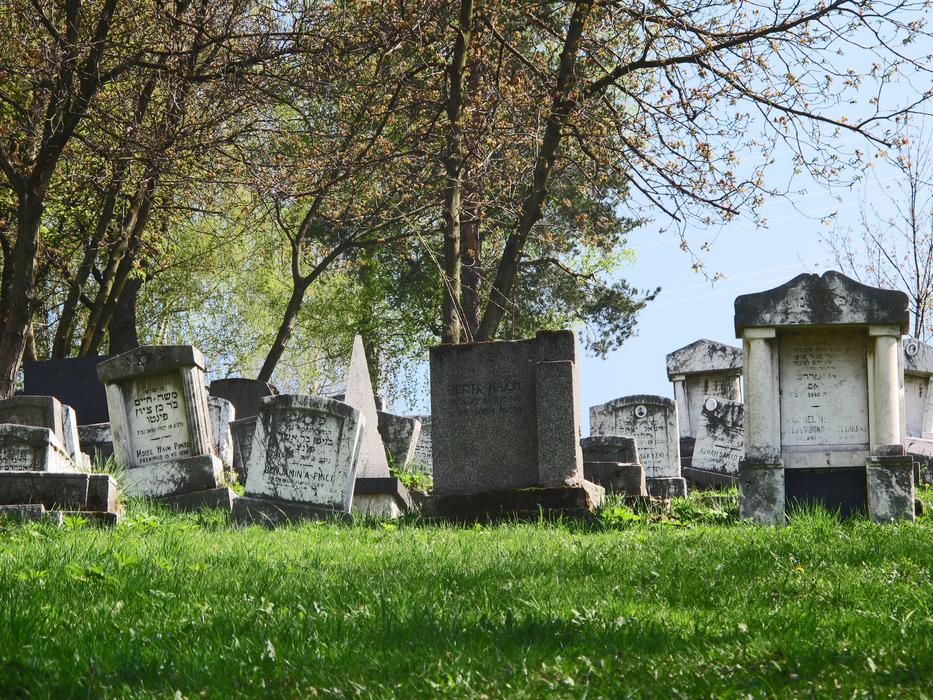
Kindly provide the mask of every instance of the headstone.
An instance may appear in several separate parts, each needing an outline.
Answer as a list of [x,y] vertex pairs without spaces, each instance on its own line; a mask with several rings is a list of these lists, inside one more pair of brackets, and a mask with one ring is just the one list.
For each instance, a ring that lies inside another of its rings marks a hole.
[[268,396],[278,395],[278,390],[272,385],[261,381],[245,378],[226,378],[212,381],[209,388],[210,396],[225,399],[233,404],[237,420],[256,416],[262,399]]
[[105,460],[113,457],[113,440],[109,422],[81,425],[78,427],[80,450],[91,457],[91,461]]
[[735,328],[744,345],[746,453],[738,468],[741,516],[765,523],[783,523],[788,502],[819,502],[846,515],[865,510],[875,520],[914,519],[913,460],[905,454],[902,336],[908,326],[909,317],[906,294],[865,286],[833,270],[822,275],[802,274],[783,285],[764,292],[739,296],[735,302]]
[[110,356],[96,356],[92,357],[71,358],[23,362],[24,395],[55,396],[62,404],[70,406],[75,410],[79,425],[98,423],[108,421],[107,402],[103,385],[99,382],[96,367]]
[[256,425],[245,487],[246,496],[234,501],[233,518],[240,523],[263,523],[274,524],[281,521],[330,516],[340,514],[349,515],[353,501],[359,452],[365,420],[360,411],[342,402],[322,397],[285,394],[262,399]]
[[641,464],[635,438],[620,436],[591,436],[580,440],[583,456],[583,464],[585,479],[602,486],[609,492],[630,496],[647,496],[645,472]]
[[745,432],[744,427],[744,404],[737,401],[728,401],[720,398],[706,397],[703,405],[696,435],[696,441],[689,470],[684,471],[691,480],[700,485],[718,486],[733,482],[738,474],[739,463],[744,455]]
[[921,466],[919,475],[923,482],[930,482],[933,477],[933,396],[929,393],[933,385],[933,347],[914,338],[905,338],[903,342],[904,350],[904,380],[906,419],[906,450]]
[[142,346],[123,354],[118,355],[98,365],[98,374],[106,388],[116,464],[126,469],[125,487],[131,495],[166,499],[170,505],[184,504],[184,508],[197,507],[198,499],[189,495],[176,502],[172,498],[199,492],[202,505],[208,506],[229,501],[229,493],[222,483],[222,463],[216,455],[203,376],[204,362],[202,354],[192,346]]
[[668,379],[673,383],[680,421],[680,436],[686,438],[695,438],[700,425],[704,403],[707,397],[742,402],[741,376],[742,372],[742,349],[706,339],[700,339],[667,355],[666,364]]
[[21,471],[63,473],[78,471],[78,467],[53,431],[47,428],[21,424],[3,423],[0,427],[0,471]]
[[421,429],[421,422],[416,418],[392,414],[384,411],[378,411],[378,429],[387,453],[391,455],[393,464],[399,468],[404,467],[413,461],[415,452]]
[[634,395],[624,397],[590,408],[590,426],[592,435],[634,436],[645,472],[648,494],[663,499],[686,496],[686,482],[682,475],[680,461],[677,403],[664,397],[652,395]]
[[49,429],[74,463],[79,466],[88,466],[88,461],[81,451],[78,438],[78,429],[75,411],[69,406],[63,405],[56,397],[50,396],[19,395],[0,401],[0,423],[18,424]]
[[433,475],[432,423],[430,415],[423,415],[419,416],[414,416],[420,421],[421,426],[412,460],[422,472],[429,475]]
[[547,331],[529,340],[434,346],[430,350],[434,493],[432,503],[438,516],[458,518],[489,518],[540,510],[573,513],[587,513],[601,501],[603,489],[584,480],[579,436],[579,393],[575,337],[572,331]]
[[211,432],[214,438],[214,450],[226,469],[233,469],[234,448],[230,425],[236,418],[235,408],[230,401],[218,397],[208,396],[208,406],[211,422]]

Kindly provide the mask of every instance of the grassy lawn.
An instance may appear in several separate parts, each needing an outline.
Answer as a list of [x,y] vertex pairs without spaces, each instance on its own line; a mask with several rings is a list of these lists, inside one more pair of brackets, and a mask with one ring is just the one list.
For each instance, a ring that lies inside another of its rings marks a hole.
[[734,497],[723,499],[694,497],[678,504],[674,517],[662,520],[614,507],[596,525],[548,524],[461,528],[404,523],[312,524],[275,530],[231,528],[220,512],[175,517],[146,504],[130,504],[125,522],[111,531],[81,526],[3,525],[0,529],[0,697],[224,697],[247,694],[274,697],[657,697],[886,696],[933,697],[933,516],[911,525],[875,526],[861,520],[841,524],[823,512],[800,513],[788,527],[773,530],[736,523]]

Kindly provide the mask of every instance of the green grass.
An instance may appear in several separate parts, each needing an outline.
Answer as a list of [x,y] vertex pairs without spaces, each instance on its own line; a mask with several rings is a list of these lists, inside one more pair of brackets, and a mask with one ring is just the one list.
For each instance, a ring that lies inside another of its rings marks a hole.
[[763,528],[735,522],[735,494],[690,498],[663,514],[610,505],[597,525],[540,523],[468,528],[430,526],[417,523],[312,524],[275,530],[231,528],[221,513],[178,516],[132,501],[124,523],[113,529],[0,525],[0,697],[400,697],[840,697],[933,697],[933,519],[929,515],[910,525],[876,526],[859,519],[842,524],[820,511],[798,514],[787,528]]

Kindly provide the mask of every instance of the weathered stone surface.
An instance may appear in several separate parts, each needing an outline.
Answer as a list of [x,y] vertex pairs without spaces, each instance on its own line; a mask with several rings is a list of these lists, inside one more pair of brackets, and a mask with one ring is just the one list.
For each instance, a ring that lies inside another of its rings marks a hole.
[[76,465],[86,468],[90,466],[90,459],[81,451],[76,412],[72,407],[62,404],[62,424],[63,444],[65,451],[69,454]]
[[675,497],[682,498],[687,497],[687,486],[686,479],[682,477],[658,477],[650,479],[646,479],[646,485],[648,493],[652,497],[664,500],[668,500]]
[[583,480],[580,485],[571,487],[512,489],[485,493],[461,495],[433,495],[422,502],[422,516],[429,520],[443,520],[457,522],[493,522],[505,519],[536,520],[540,518],[565,517],[589,518],[602,502],[606,491],[602,487]]
[[357,477],[353,498],[352,513],[362,515],[369,515],[382,518],[398,518],[405,512],[413,508],[413,504],[410,493],[400,480],[394,477],[384,478],[363,478]]
[[62,404],[55,397],[49,396],[33,396],[19,395],[0,401],[0,424],[13,424],[50,429],[60,445],[65,446],[65,438],[63,430]]
[[696,437],[702,414],[703,404],[708,396],[738,402],[742,401],[741,375],[742,371],[742,350],[725,344],[703,339],[672,352],[667,357],[668,378],[674,384],[674,393],[678,408],[681,439]]
[[749,464],[747,460],[740,462],[738,483],[739,493],[740,517],[760,524],[771,525],[785,524],[785,508],[784,469],[779,465],[761,465]]
[[739,402],[728,401],[706,396],[698,427],[691,464],[691,468],[734,475],[738,473],[739,462],[744,456],[744,405]]
[[99,455],[102,460],[113,456],[113,444],[111,431],[109,422],[102,423],[79,425],[78,431],[80,450],[84,453],[90,456],[92,461]]
[[413,460],[421,430],[421,422],[417,418],[392,414],[382,411],[378,411],[378,430],[387,451],[396,467],[402,467]]
[[636,441],[634,437],[613,435],[592,435],[580,440],[581,448],[584,462],[601,462],[641,464]]
[[433,454],[432,431],[432,417],[429,415],[415,416],[421,424],[419,435],[412,459],[425,474],[433,475]]
[[6,518],[15,522],[50,522],[57,526],[61,526],[65,520],[61,511],[48,511],[40,504],[17,504],[15,505],[0,505],[0,518]]
[[701,339],[670,353],[666,357],[666,367],[669,380],[673,381],[676,375],[721,373],[740,374],[742,369],[742,352],[741,348],[706,339]]
[[913,459],[909,457],[873,457],[868,460],[866,469],[867,483],[867,501],[869,517],[876,522],[888,522],[900,520],[913,521],[915,517],[914,500]]
[[344,402],[360,412],[364,418],[357,470],[357,478],[386,478],[390,476],[385,448],[378,430],[379,420],[362,338],[358,334],[354,339],[350,362],[345,379]]
[[685,466],[682,470],[683,475],[687,482],[689,488],[704,490],[704,489],[719,490],[732,487],[737,484],[738,472],[731,474],[695,469]]
[[256,498],[245,496],[236,498],[233,503],[232,520],[236,524],[244,526],[253,524],[271,527],[282,524],[293,523],[309,520],[347,519],[351,517],[342,508],[338,509],[322,507],[304,503],[267,498]]
[[585,479],[604,488],[609,493],[615,493],[630,496],[648,496],[644,469],[640,464],[603,461],[583,461]]
[[933,376],[933,346],[932,346],[912,337],[905,337],[903,340],[904,352],[904,369],[905,373],[920,375],[924,376],[928,378]]
[[[142,346],[122,354],[114,356],[100,362],[97,366],[97,376],[104,385],[142,377],[162,375],[176,371],[179,367],[195,367],[203,372],[205,365],[203,354],[196,347],[188,345],[176,346],[161,345],[159,346]],[[108,410],[110,404],[108,399]]]
[[46,428],[14,424],[0,424],[0,470],[13,471],[72,472],[79,470],[77,466],[72,460],[53,432]]
[[904,386],[906,417],[906,435],[920,438],[933,438],[933,402],[930,395],[931,383],[933,379],[933,347],[913,338],[905,338],[903,342],[904,352]]
[[211,431],[214,438],[214,448],[216,454],[226,468],[232,468],[234,460],[234,448],[230,425],[236,418],[235,408],[230,401],[218,397],[208,396],[208,406],[211,423]]
[[[579,417],[570,415],[578,400],[575,396],[577,381],[575,337],[571,331],[539,332],[535,339],[529,340],[435,346],[430,349],[434,492],[440,496],[477,494],[535,487],[545,483],[579,484],[583,481],[582,460],[579,450]],[[545,388],[550,379],[559,386]],[[552,432],[545,436],[540,433],[542,428]],[[555,400],[562,402],[560,407],[552,406]]]
[[29,361],[23,363],[24,393],[28,395],[54,396],[64,405],[72,406],[76,413],[79,425],[108,422],[107,403],[104,388],[98,378],[96,368],[99,363],[109,356],[90,357]]
[[248,496],[309,504],[326,509],[350,512],[354,488],[359,447],[365,420],[361,412],[345,403],[326,398],[300,395],[280,395],[262,399],[247,470],[246,491]]
[[233,442],[234,457],[233,462],[233,467],[240,483],[245,484],[247,479],[248,467],[253,438],[257,421],[257,416],[233,420],[229,425]]
[[912,437],[908,436],[906,442],[906,451],[919,465],[920,477],[916,483],[933,483],[933,439],[928,439]]
[[237,419],[241,420],[246,418],[255,417],[258,413],[261,399],[269,396],[278,395],[278,390],[273,385],[263,382],[246,378],[227,378],[212,381],[209,388],[210,396],[226,399],[233,404]]
[[735,301],[735,325],[737,337],[741,337],[743,329],[751,327],[779,327],[803,325],[898,325],[905,334],[909,327],[908,297],[903,292],[876,288],[861,284],[836,271],[828,271],[821,276],[807,272],[772,290],[738,296]]
[[219,487],[174,495],[158,499],[176,512],[195,512],[206,509],[217,509],[231,511],[236,494],[229,487]]
[[200,455],[127,469],[124,476],[124,487],[130,496],[157,498],[176,495],[198,490],[215,489],[223,479],[223,466],[219,459],[213,455]]
[[590,426],[592,435],[621,435],[634,437],[637,443],[640,459],[650,485],[651,480],[681,477],[679,446],[678,416],[675,402],[664,397],[652,395],[634,395],[624,397],[590,408]]
[[109,514],[114,522],[123,514],[117,500],[117,484],[109,474],[55,473],[32,471],[20,472],[0,472],[0,505],[9,506],[26,504],[39,505],[50,511],[80,512],[83,516],[96,513],[102,516]]

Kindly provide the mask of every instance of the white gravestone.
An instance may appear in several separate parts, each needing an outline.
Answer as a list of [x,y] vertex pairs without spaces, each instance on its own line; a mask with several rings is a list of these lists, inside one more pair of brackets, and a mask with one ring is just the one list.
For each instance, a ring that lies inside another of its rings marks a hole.
[[903,342],[904,348],[904,385],[906,416],[906,450],[921,466],[919,477],[928,482],[933,480],[933,396],[930,391],[933,387],[933,347],[914,338],[905,338]]
[[705,399],[709,396],[737,402],[742,402],[741,374],[742,370],[742,349],[706,339],[700,339],[667,355],[666,364],[668,378],[673,384],[679,414],[681,438],[696,438]]
[[359,451],[365,419],[358,410],[342,402],[322,397],[283,394],[262,399],[251,448],[245,488],[247,497],[235,500],[233,517],[239,522],[258,522],[336,514],[349,514],[353,500]]
[[215,451],[227,470],[232,469],[234,460],[234,448],[230,425],[236,418],[234,405],[229,401],[220,397],[208,396],[208,406],[211,420],[212,432],[215,442]]
[[729,401],[708,396],[704,402],[698,425],[695,447],[690,468],[733,476],[737,474],[740,461],[744,455],[744,406],[741,402]]
[[433,457],[431,427],[431,415],[414,416],[419,419],[421,423],[421,427],[418,438],[412,458],[412,462],[416,464],[425,473],[429,475],[433,474]]
[[634,437],[645,474],[649,494],[663,498],[686,495],[686,484],[681,474],[677,407],[675,402],[664,397],[651,395],[635,395],[621,398],[590,408],[590,419],[591,435],[613,435]]

